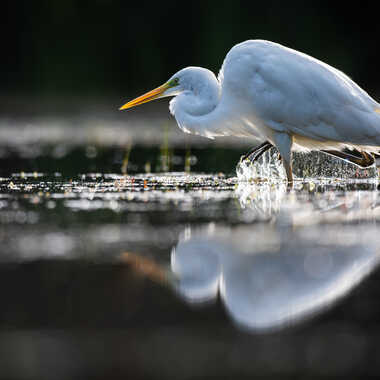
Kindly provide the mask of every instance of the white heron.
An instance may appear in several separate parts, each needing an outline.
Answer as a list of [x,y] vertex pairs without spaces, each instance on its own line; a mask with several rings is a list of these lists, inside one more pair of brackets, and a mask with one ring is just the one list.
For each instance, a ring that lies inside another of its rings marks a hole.
[[[292,150],[322,150],[340,157],[347,158],[363,166],[373,162],[373,157],[366,153],[377,150],[380,146],[380,105],[344,73],[310,56],[273,42],[262,40],[249,40],[234,46],[228,53],[223,63],[218,78],[210,70],[199,67],[187,67],[177,72],[163,85],[123,105],[120,111],[156,99],[168,96],[174,96],[170,103],[170,111],[174,116],[180,128],[185,132],[213,138],[219,136],[237,136],[246,137],[253,136],[264,142],[252,151],[256,154],[260,154],[274,145],[281,155],[289,183],[293,181],[291,161]],[[362,158],[358,159],[340,151],[345,148],[356,149],[362,152]]]

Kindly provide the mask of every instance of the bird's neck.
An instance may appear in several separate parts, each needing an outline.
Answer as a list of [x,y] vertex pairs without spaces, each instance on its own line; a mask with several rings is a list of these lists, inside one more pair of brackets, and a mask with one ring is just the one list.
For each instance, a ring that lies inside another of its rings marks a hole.
[[183,92],[170,101],[170,111],[174,116],[180,128],[186,132],[189,133],[211,137],[216,136],[215,132],[221,120],[220,109],[219,105],[221,98],[221,85],[215,76],[210,76],[206,81],[202,82],[202,85],[196,88],[192,88]]

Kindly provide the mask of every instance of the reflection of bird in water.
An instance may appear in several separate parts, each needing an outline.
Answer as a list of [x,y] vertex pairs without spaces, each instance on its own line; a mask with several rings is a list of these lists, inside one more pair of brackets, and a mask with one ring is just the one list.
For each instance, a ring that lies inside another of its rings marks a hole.
[[[345,295],[377,266],[379,258],[374,244],[366,246],[362,245],[329,245],[301,239],[295,234],[292,239],[283,242],[277,250],[263,251],[251,245],[251,251],[242,251],[239,244],[245,233],[239,232],[235,241],[233,235],[226,237],[221,236],[195,235],[188,240],[180,242],[173,251],[171,268],[178,279],[176,284],[179,294],[191,303],[199,303],[216,299],[219,294],[229,314],[239,326],[257,331],[264,331],[286,327],[321,312]],[[245,237],[249,239],[252,230],[247,230]]]
[[[171,77],[165,84],[125,104],[119,109],[126,109],[164,96],[177,96],[170,104],[170,109],[181,129],[187,132],[209,137],[222,136],[251,136],[262,139],[263,143],[250,154],[259,155],[273,145],[277,148],[281,155],[289,183],[293,180],[291,160],[291,153],[293,149],[322,150],[339,157],[346,158],[364,166],[373,163],[373,158],[363,150],[373,151],[380,146],[380,105],[342,72],[314,58],[272,42],[259,40],[250,40],[234,46],[226,56],[218,78],[209,70],[198,67],[189,67],[181,70]],[[358,158],[339,151],[346,147],[355,148],[362,152],[362,157]]]
[[[265,198],[263,211],[269,215],[278,214],[279,223],[238,225],[231,227],[212,224],[197,230],[187,229],[172,252],[170,267],[137,253],[126,252],[120,257],[121,261],[131,266],[134,271],[163,285],[173,287],[181,297],[192,303],[199,303],[216,299],[219,295],[229,314],[240,326],[259,331],[283,328],[321,312],[347,294],[379,264],[379,241],[375,222],[378,211],[377,203],[378,195],[376,191],[363,191],[329,192],[330,185],[317,196],[310,196],[309,191],[286,192],[286,187],[283,183],[283,191],[278,196],[278,204]],[[247,208],[253,208],[256,214],[259,210],[255,202],[262,202],[256,197],[245,203]],[[262,195],[272,190],[254,183],[250,190],[250,194],[259,188],[263,190]],[[285,212],[281,207],[281,199],[286,201]]]

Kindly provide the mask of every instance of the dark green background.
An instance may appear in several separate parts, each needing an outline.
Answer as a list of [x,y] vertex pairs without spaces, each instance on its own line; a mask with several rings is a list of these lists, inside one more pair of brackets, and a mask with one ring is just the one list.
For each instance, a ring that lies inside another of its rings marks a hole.
[[241,1],[168,2],[162,1],[84,0],[2,1],[0,28],[2,47],[0,95],[65,96],[77,95],[90,96],[130,96],[160,84],[180,68],[190,65],[206,66],[217,73],[228,50],[236,43],[252,38],[269,39],[315,56],[344,71],[374,96],[380,85],[379,72],[380,60],[379,36],[380,32],[379,11],[372,5],[353,3],[317,2]]

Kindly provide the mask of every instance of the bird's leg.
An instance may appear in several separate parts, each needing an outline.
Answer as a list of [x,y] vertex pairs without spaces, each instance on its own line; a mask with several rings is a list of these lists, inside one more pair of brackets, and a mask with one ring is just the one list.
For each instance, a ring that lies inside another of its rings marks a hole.
[[349,153],[344,152],[336,150],[322,150],[322,153],[323,152],[338,158],[344,159],[350,162],[360,166],[364,168],[373,165],[374,161],[374,157],[366,152],[362,151],[361,154],[361,158],[360,158]]
[[358,165],[360,164],[361,159],[354,155],[337,150],[322,150],[322,152],[326,153],[332,156],[343,159]]
[[286,171],[288,183],[288,187],[290,187],[290,189],[293,185],[293,179],[292,168],[291,159],[288,161],[283,159],[283,164]]
[[[243,156],[242,155],[241,161],[245,161],[246,159],[250,158],[251,163],[252,162],[256,161],[259,157],[273,146],[270,142],[266,141],[265,142],[254,148],[253,148],[247,153]],[[252,158],[250,157],[253,156]]]
[[375,160],[374,156],[372,154],[365,151],[361,151],[361,154],[363,158],[363,166],[361,163],[361,166],[366,167],[372,166],[374,164]]
[[274,144],[280,153],[287,176],[288,183],[288,187],[293,187],[292,161],[292,156],[291,151],[293,140],[292,136],[285,133],[276,133],[273,138]]

